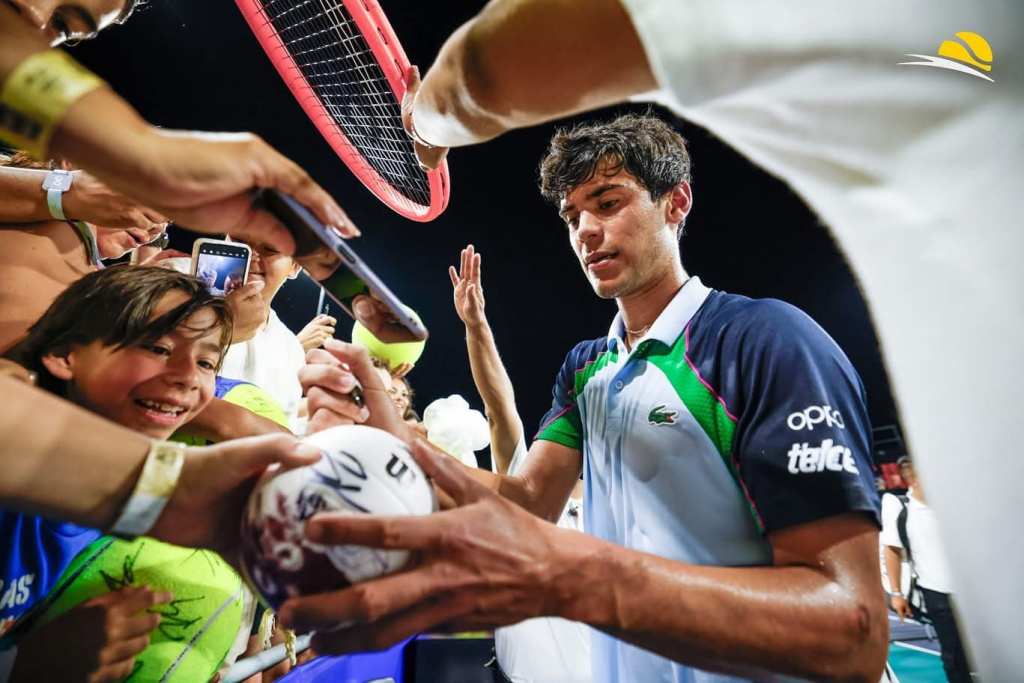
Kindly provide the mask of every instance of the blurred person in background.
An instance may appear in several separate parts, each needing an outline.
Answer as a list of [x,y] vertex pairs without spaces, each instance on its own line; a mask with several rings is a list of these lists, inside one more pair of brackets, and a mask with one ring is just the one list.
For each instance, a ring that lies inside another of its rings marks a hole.
[[[960,635],[953,598],[953,585],[937,518],[933,510],[927,504],[922,486],[909,457],[901,461],[901,475],[908,487],[906,497],[886,493],[882,499],[882,516],[883,528],[880,536],[888,575],[891,605],[902,620],[913,615],[911,591],[920,590],[928,619],[934,627],[940,644],[943,668],[950,683],[970,683],[971,669]],[[908,592],[903,591],[903,559],[908,563],[912,578]]]
[[255,287],[259,295],[257,325],[247,333],[236,336],[225,356],[221,371],[222,376],[252,383],[267,392],[282,408],[293,432],[300,433],[304,430],[300,416],[303,396],[297,373],[305,364],[305,349],[297,336],[280,319],[272,307],[272,302],[285,281],[298,275],[300,267],[291,256],[282,253],[269,243],[250,244],[252,255],[247,283],[240,291]]
[[[41,181],[53,172],[50,167],[63,164],[36,162],[22,153],[0,154],[0,253],[4,254],[4,275],[0,280],[0,352],[13,346],[65,288],[84,275],[104,266],[103,259],[116,259],[162,236],[167,228],[161,216],[118,195],[90,176],[63,169],[57,171],[74,179],[67,193],[67,215],[63,218],[51,215]],[[111,226],[90,222],[93,217],[100,220],[110,219],[115,225]]]

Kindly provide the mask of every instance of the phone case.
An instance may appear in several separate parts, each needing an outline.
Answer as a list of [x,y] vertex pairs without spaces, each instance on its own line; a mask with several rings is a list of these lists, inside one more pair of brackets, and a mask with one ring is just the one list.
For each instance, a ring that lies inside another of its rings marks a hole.
[[[321,224],[307,209],[291,197],[272,189],[262,190],[260,200],[263,206],[289,228],[296,242],[296,257],[311,254],[324,244],[342,260],[339,269],[344,267],[363,283],[371,294],[385,305],[391,314],[418,340],[425,340],[429,333],[423,324],[411,316],[398,298],[356,254],[344,240]],[[324,287],[325,293],[351,316],[356,318],[343,299],[330,287]],[[321,282],[321,286],[339,275],[337,270]]]
[[193,245],[191,269],[190,270],[193,277],[198,277],[198,270],[199,256],[204,253],[203,248],[208,245],[222,245],[226,247],[230,247],[234,250],[243,250],[247,253],[242,281],[240,286],[244,286],[248,281],[248,277],[252,259],[252,248],[243,243],[209,238],[201,238],[196,240]]

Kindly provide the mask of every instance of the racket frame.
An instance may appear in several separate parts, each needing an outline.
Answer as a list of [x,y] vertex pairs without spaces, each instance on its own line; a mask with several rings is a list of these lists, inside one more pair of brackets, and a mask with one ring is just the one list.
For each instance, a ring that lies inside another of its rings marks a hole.
[[[426,172],[431,202],[430,207],[418,204],[397,190],[366,160],[329,113],[286,48],[259,0],[236,0],[236,4],[263,50],[299,104],[326,142],[367,189],[390,208],[406,218],[421,222],[433,220],[446,209],[449,197],[449,176],[446,160],[434,170]],[[376,0],[325,0],[343,4],[371,51],[399,105],[407,91],[405,79],[410,63],[386,16]]]

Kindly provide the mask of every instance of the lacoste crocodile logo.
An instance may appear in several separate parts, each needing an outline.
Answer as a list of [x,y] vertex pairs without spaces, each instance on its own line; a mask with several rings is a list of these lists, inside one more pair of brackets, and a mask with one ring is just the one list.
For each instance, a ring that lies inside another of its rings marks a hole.
[[666,405],[662,404],[652,408],[648,416],[649,423],[653,425],[671,425],[676,423],[676,419],[678,412],[674,410],[668,410]]

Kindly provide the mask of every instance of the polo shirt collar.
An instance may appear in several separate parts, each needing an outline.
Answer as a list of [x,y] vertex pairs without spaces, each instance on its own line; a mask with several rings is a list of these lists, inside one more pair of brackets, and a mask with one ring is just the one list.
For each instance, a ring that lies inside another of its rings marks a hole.
[[[699,277],[692,276],[684,284],[665,308],[659,315],[643,338],[632,346],[637,349],[643,340],[655,339],[668,346],[672,346],[694,315],[712,291],[702,283]],[[608,333],[609,348],[620,343],[624,348],[626,333],[620,312],[615,315]]]

